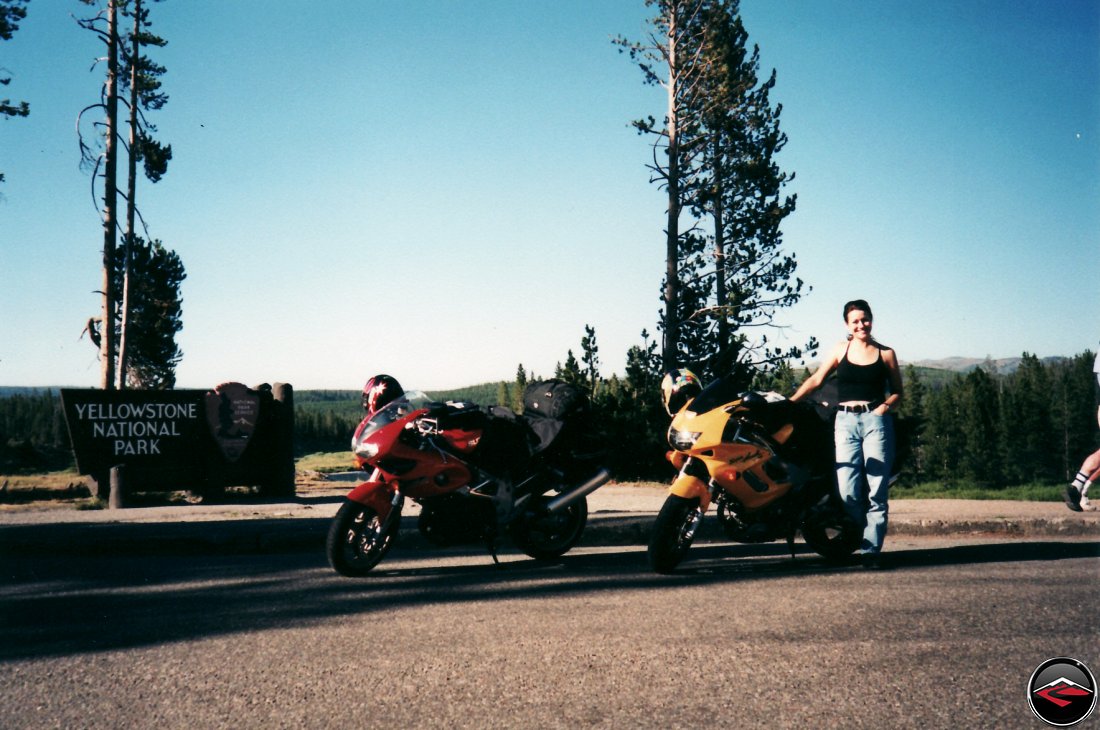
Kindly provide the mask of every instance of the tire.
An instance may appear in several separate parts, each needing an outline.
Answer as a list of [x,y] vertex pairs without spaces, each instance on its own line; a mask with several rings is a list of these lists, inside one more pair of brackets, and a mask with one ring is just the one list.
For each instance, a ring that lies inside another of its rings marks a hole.
[[699,498],[685,498],[670,494],[659,512],[653,527],[648,547],[648,558],[651,569],[658,573],[665,574],[671,573],[685,557],[694,537],[699,507]]
[[558,513],[538,516],[529,513],[514,523],[510,531],[512,539],[518,548],[527,555],[538,560],[554,560],[565,554],[579,541],[586,525],[588,512],[587,499],[583,497]]
[[400,514],[395,516],[385,534],[381,534],[382,522],[374,508],[349,500],[341,506],[331,524],[326,543],[326,551],[329,563],[339,574],[350,577],[364,576],[385,556],[396,538],[400,521]]
[[807,516],[800,528],[805,541],[810,548],[829,561],[840,561],[852,554],[859,546],[862,540],[862,529],[846,513],[841,506],[831,503],[816,506]]

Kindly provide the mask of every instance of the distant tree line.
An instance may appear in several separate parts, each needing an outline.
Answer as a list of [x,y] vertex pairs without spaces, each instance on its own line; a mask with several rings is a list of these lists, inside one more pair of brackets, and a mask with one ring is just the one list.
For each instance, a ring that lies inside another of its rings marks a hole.
[[349,461],[351,437],[363,414],[355,392],[347,390],[345,398],[333,398],[315,401],[300,402],[305,392],[295,393],[295,419],[294,440],[296,456],[321,452],[349,451]]
[[31,391],[19,393],[0,398],[0,473],[10,473],[28,470],[59,469],[72,464],[68,435],[58,396],[53,390]]
[[[350,450],[350,444],[353,433],[364,415],[361,403],[361,391],[345,390],[309,390],[295,392],[295,451],[298,456],[312,453]],[[446,391],[431,391],[426,394],[436,401],[468,401],[482,405],[491,404],[511,404],[508,399],[498,397],[503,384],[488,383]]]
[[1046,363],[1025,352],[1017,369],[1009,374],[998,374],[993,367],[980,367],[950,380],[940,389],[928,389],[912,368],[908,369],[906,401],[902,412],[913,422],[912,455],[906,471],[918,479],[969,483],[993,488],[1032,482],[1067,481],[1075,473],[1082,459],[1099,445],[1094,398],[1093,352],[1087,351],[1071,358]]
[[[1093,351],[1047,362],[1025,352],[1017,369],[1008,374],[998,373],[992,362],[965,373],[950,373],[907,366],[905,370],[905,397],[899,418],[906,456],[902,473],[903,483],[938,481],[948,484],[969,484],[994,489],[1016,484],[1064,482],[1072,477],[1084,456],[1100,446],[1094,403]],[[663,462],[669,418],[662,409],[659,390],[661,363],[656,347],[643,332],[644,345],[629,350],[625,377],[602,378],[598,374],[594,331],[587,327],[579,361],[570,350],[564,363],[559,363],[554,376],[584,387],[592,396],[595,419],[609,447],[617,478],[663,479],[671,475]],[[790,395],[809,372],[798,373],[785,362],[776,368],[757,371],[750,388]]]
[[[1092,369],[1094,353],[1087,351],[1073,357],[1045,362],[1026,352],[1015,372],[999,374],[991,364],[960,374],[906,366],[905,373],[906,392],[899,421],[908,437],[908,454],[902,474],[903,483],[931,481],[999,488],[1012,484],[1067,482],[1085,456],[1100,445],[1093,400],[1094,376]],[[659,388],[662,370],[658,344],[643,333],[643,344],[629,349],[624,374],[601,377],[595,330],[587,326],[579,360],[571,350],[552,375],[582,388],[591,396],[594,437],[608,449],[608,459],[618,479],[665,479],[672,475],[664,459],[669,419],[662,408]],[[58,393],[51,390],[27,390],[0,396],[0,472],[63,467],[72,464]],[[359,391],[301,391],[295,394],[295,446],[297,454],[349,450],[350,439],[362,415]],[[468,400],[482,405],[501,404],[522,412],[522,393],[531,382],[544,379],[519,366],[514,380],[428,394],[438,400]],[[757,374],[751,388],[789,395],[808,373],[785,365]]]

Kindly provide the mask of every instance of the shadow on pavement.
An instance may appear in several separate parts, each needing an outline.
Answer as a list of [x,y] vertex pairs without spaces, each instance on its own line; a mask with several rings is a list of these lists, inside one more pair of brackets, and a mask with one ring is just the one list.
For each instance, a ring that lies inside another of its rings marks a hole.
[[[406,551],[398,548],[369,576],[358,580],[339,577],[325,564],[323,553],[141,556],[137,557],[60,556],[8,561],[0,568],[0,661],[87,653],[209,638],[243,632],[300,626],[335,617],[377,614],[381,620],[407,607],[523,598],[556,597],[617,590],[666,589],[685,585],[747,583],[793,575],[853,572],[856,568],[837,566],[805,551],[792,561],[784,543],[757,545],[703,545],[694,547],[680,571],[668,577],[651,574],[642,548],[610,549],[567,555],[555,563],[542,563],[511,554],[497,567],[483,550]],[[1006,542],[890,552],[894,571],[953,565],[1094,558],[1100,555],[1100,542]],[[426,557],[447,558],[442,562],[417,564]],[[456,558],[472,561],[453,565]]]

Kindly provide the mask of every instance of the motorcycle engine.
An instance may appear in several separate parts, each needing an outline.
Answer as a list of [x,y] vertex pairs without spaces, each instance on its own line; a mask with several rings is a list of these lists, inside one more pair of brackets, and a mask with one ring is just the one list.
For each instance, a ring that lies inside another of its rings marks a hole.
[[443,546],[484,542],[492,536],[496,528],[496,515],[492,503],[487,499],[451,494],[422,501],[418,527],[421,534],[436,545]]
[[730,500],[724,499],[720,496],[717,502],[717,515],[725,533],[731,540],[746,544],[769,542],[779,538],[780,534],[779,522],[768,519],[768,515],[758,514],[743,516],[739,514],[737,509],[740,505]]

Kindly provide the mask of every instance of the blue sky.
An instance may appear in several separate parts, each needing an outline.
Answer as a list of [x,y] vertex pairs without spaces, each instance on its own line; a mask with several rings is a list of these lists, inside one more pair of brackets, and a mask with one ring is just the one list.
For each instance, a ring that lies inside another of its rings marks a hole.
[[[300,388],[357,388],[374,372],[390,372],[408,386],[441,389],[513,377],[518,363],[545,376],[580,342],[586,323],[596,327],[603,373],[620,372],[643,327],[655,334],[663,260],[664,201],[645,168],[650,146],[628,126],[631,119],[663,113],[663,98],[609,41],[618,34],[640,39],[648,12],[642,0],[361,2],[331,0],[310,4],[268,1],[167,0],[152,6],[153,30],[170,42],[151,54],[169,70],[162,81],[170,102],[150,117],[175,155],[163,182],[139,186],[139,203],[152,233],[180,255],[186,268],[180,387],[283,381]],[[843,301],[862,296],[875,307],[876,333],[907,361],[956,356],[1070,355],[1100,344],[1100,7],[1094,0],[1059,2],[742,0],[742,14],[752,42],[761,47],[762,73],[778,70],[775,90],[789,142],[780,159],[799,205],[782,229],[811,293],[781,317],[787,342],[839,339]],[[97,99],[101,74],[89,70],[101,46],[70,17],[86,10],[77,2],[35,0],[14,39],[0,44],[0,63],[14,78],[2,95],[31,103],[31,117],[0,122],[0,193],[0,385],[96,385],[98,355],[80,330],[99,307],[101,235],[87,174],[79,169],[74,123],[79,110]]]

